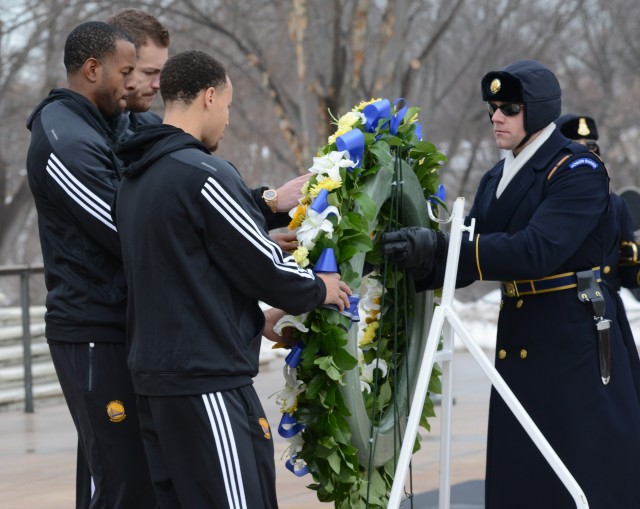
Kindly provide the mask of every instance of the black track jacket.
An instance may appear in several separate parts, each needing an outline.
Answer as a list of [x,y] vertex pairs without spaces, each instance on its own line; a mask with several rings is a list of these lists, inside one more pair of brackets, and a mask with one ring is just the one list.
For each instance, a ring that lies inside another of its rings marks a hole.
[[118,115],[109,122],[87,98],[68,89],[55,89],[35,109],[28,121],[27,128],[31,130],[31,141],[27,158],[28,179],[38,212],[38,221],[47,290],[46,336],[49,341],[76,342],[125,342],[126,295],[119,240],[110,210],[114,190],[119,180],[119,163],[114,152],[117,139],[125,135],[129,122],[128,115]]
[[235,168],[230,163],[212,155],[202,143],[180,129],[166,125],[142,127],[118,149],[118,154],[128,165],[116,197],[114,209],[121,239],[125,274],[128,287],[127,333],[130,350],[128,360],[137,394],[154,396],[198,394],[234,388],[249,384],[258,371],[259,355],[264,319],[258,300],[295,314],[308,311],[324,302],[326,290],[323,282],[310,271],[299,267],[291,255],[283,253],[267,234],[267,224],[252,195]]

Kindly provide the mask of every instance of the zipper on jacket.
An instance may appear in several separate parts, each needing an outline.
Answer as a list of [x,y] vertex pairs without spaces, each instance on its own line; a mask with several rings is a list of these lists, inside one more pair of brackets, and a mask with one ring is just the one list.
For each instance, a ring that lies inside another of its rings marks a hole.
[[96,343],[91,342],[89,343],[88,358],[88,379],[87,388],[88,392],[92,392],[93,384],[93,351]]

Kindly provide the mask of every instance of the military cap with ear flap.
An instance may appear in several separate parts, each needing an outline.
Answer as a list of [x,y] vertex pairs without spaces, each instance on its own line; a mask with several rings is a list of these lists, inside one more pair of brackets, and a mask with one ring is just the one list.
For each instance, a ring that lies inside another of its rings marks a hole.
[[565,114],[558,118],[555,123],[562,134],[566,137],[572,140],[586,139],[589,140],[598,140],[598,133],[596,123],[593,118],[586,116],[580,116],[572,114]]
[[500,101],[524,104],[524,126],[526,133],[530,135],[542,129],[555,120],[560,115],[561,107],[561,91],[559,83],[556,77],[548,68],[534,60],[523,60],[512,63],[498,71],[491,71],[483,77],[481,83],[482,101]]

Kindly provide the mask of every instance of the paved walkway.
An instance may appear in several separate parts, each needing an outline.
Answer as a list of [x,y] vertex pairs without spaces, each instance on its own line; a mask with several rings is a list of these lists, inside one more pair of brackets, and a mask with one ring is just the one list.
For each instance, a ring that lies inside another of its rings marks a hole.
[[[74,483],[76,444],[77,436],[64,402],[39,406],[37,401],[35,414],[27,414],[17,411],[0,413],[0,509],[69,509],[74,507]],[[454,399],[452,442],[452,484],[477,486],[481,483],[467,483],[484,479],[486,430],[490,384],[468,352],[456,352],[454,363]],[[313,481],[310,477],[297,478],[284,467],[281,457],[287,446],[286,441],[276,434],[275,441],[280,509],[325,509],[333,506],[319,503],[314,493],[304,487]],[[422,450],[414,455],[412,464],[414,494],[418,494],[432,491],[438,487],[439,418],[432,421],[432,433],[423,432]],[[281,368],[283,360],[279,358],[263,367],[255,383],[271,425],[275,430],[279,421],[279,412],[273,394],[281,388],[282,380]],[[423,497],[417,496],[415,509],[430,509],[436,505],[418,505]],[[482,508],[482,499],[471,501]],[[452,507],[460,507],[453,496]]]

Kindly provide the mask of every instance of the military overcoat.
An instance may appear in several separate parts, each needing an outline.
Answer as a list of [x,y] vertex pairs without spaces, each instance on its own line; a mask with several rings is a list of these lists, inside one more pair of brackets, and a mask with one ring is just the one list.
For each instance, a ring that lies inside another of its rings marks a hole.
[[[491,280],[505,282],[498,323],[495,366],[585,492],[591,509],[628,509],[640,507],[640,397],[634,381],[639,364],[625,313],[619,311],[614,289],[602,282],[607,318],[611,319],[612,375],[608,385],[603,384],[599,367],[597,334],[592,306],[578,299],[576,287],[531,293],[523,289],[538,287],[519,283],[520,293],[509,282],[569,275],[601,266],[617,237],[607,172],[600,160],[579,146],[568,141],[556,130],[529,160],[497,198],[495,192],[503,170],[503,160],[484,175],[468,217],[476,218],[474,239],[463,239],[457,281]],[[571,508],[576,504],[497,392],[492,389],[489,420],[486,484],[486,509]]]

